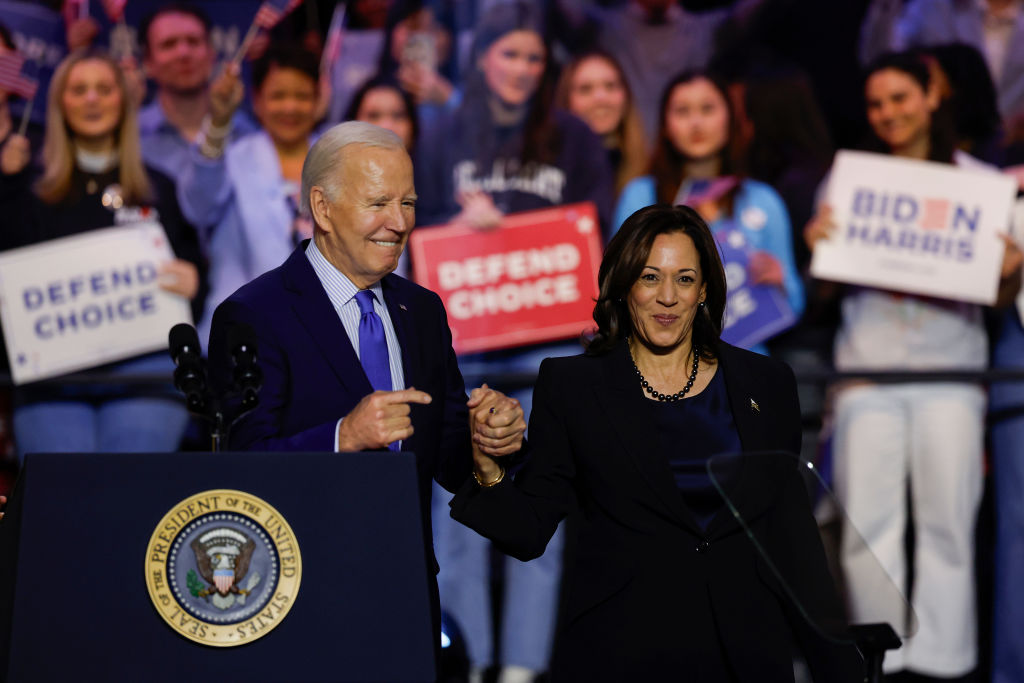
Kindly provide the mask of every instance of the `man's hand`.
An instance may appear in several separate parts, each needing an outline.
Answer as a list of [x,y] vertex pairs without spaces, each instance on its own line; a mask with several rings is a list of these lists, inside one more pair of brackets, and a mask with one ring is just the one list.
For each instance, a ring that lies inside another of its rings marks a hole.
[[244,94],[244,87],[240,78],[240,65],[228,62],[211,84],[209,94],[211,123],[218,128],[223,128],[230,124],[232,117],[242,101]]
[[399,391],[377,391],[363,398],[342,421],[338,433],[338,450],[344,452],[352,452],[377,449],[386,447],[393,442],[410,438],[414,432],[410,417],[410,403],[427,404],[433,402],[430,394],[411,388]]
[[489,482],[494,481],[500,476],[501,467],[495,459],[518,452],[521,448],[526,425],[523,410],[518,400],[506,396],[502,393],[488,387],[485,382],[481,387],[472,390],[467,406],[470,410],[470,426],[474,466],[481,481]]
[[7,500],[6,496],[0,495],[0,520],[2,520],[4,516],[3,508],[5,507]]

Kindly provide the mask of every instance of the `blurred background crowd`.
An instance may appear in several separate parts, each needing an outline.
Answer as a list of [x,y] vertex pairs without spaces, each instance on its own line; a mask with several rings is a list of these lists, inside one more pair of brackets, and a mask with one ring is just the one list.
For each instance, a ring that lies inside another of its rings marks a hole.
[[[1024,332],[1014,299],[1020,286],[1020,261],[1008,247],[997,306],[985,307],[815,281],[808,272],[815,241],[830,220],[821,192],[836,149],[856,149],[1012,174],[1024,186],[1024,3],[1019,0],[542,0],[335,0],[197,2],[0,0],[0,58],[9,72],[0,91],[0,250],[113,225],[97,198],[157,209],[177,258],[161,272],[161,286],[190,299],[204,346],[214,307],[238,287],[279,264],[312,230],[297,201],[303,158],[321,130],[353,118],[391,129],[404,141],[415,163],[418,227],[455,223],[498,230],[504,214],[586,201],[595,203],[605,242],[632,212],[651,203],[691,203],[715,231],[734,231],[749,249],[748,279],[779,288],[799,321],[754,349],[790,362],[800,383],[805,430],[803,458],[819,463],[890,577],[910,596],[920,628],[888,666],[899,680],[984,680],[1024,682],[1024,659],[1017,642],[1024,618],[1024,482]],[[0,493],[9,492],[25,451],[152,451],[205,448],[204,436],[166,382],[171,360],[155,353],[95,369],[92,380],[69,378],[0,390]],[[527,564],[499,556],[479,536],[447,519],[447,494],[438,488],[435,521],[442,604],[463,637],[470,680],[530,681],[545,672],[557,623],[562,555],[571,551],[571,533],[556,535],[544,557]],[[531,381],[542,357],[580,353],[578,341],[568,341],[463,356],[468,384],[488,381],[529,404]],[[839,548],[852,610],[860,598],[856,562]],[[399,272],[414,268],[406,254]]]

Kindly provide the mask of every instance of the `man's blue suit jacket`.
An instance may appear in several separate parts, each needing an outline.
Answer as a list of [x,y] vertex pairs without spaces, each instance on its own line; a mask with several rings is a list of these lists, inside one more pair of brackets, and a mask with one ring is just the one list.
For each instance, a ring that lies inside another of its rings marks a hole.
[[[304,241],[279,268],[269,271],[236,291],[214,311],[209,354],[214,387],[223,392],[231,383],[231,351],[228,347],[229,329],[240,322],[251,325],[258,338],[258,363],[264,374],[258,407],[239,421],[230,433],[229,447],[235,450],[334,451],[336,422],[351,411],[362,398],[373,391],[343,325],[306,256]],[[401,447],[416,454],[425,543],[431,549],[430,514],[431,478],[455,492],[471,473],[472,462],[464,382],[458,368],[444,309],[438,295],[398,276],[389,274],[382,281],[384,298],[401,347],[405,384],[431,394],[433,401],[428,405],[411,404],[413,435]]]

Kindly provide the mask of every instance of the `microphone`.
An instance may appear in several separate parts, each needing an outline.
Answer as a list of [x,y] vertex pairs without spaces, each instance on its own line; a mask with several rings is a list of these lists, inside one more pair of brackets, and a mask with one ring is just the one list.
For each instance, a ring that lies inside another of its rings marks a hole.
[[256,335],[252,327],[246,323],[239,323],[228,329],[228,345],[235,365],[233,376],[235,386],[241,394],[241,407],[245,410],[250,410],[258,404],[258,394],[262,385],[262,372],[257,363],[257,348]]
[[200,413],[206,408],[206,379],[201,357],[200,345],[197,332],[192,325],[180,323],[172,327],[169,333],[169,349],[171,357],[176,366],[174,373],[174,386],[185,395],[188,408],[191,412]]

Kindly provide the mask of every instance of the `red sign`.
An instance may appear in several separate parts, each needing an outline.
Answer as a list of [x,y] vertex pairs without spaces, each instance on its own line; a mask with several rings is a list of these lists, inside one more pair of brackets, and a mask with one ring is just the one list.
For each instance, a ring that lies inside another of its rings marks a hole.
[[593,327],[592,311],[597,294],[597,274],[602,254],[599,226],[595,206],[590,202],[506,215],[498,229],[482,230],[457,225],[417,228],[409,238],[416,282],[440,295],[447,312],[456,353],[483,351],[572,338]]

